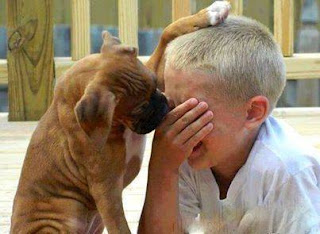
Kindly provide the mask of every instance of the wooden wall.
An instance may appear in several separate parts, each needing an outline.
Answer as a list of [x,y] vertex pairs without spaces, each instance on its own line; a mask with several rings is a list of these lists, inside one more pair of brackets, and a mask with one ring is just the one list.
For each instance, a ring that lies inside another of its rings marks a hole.
[[[156,28],[163,27],[169,24],[171,20],[171,0],[139,0],[139,28]],[[100,24],[116,26],[118,25],[118,0],[91,0],[91,24]],[[273,30],[273,0],[244,0],[244,15],[254,18],[261,22]],[[70,0],[53,0],[54,4],[54,23],[59,24],[70,24],[71,20],[71,13]],[[295,8],[295,33],[301,25],[300,20],[300,11],[304,0],[294,0]],[[213,1],[211,0],[191,0],[192,12],[194,12],[207,6]],[[0,0],[0,26],[6,26],[6,0]],[[317,27],[320,31],[320,23],[318,23]],[[320,7],[320,0],[317,0],[319,5]]]

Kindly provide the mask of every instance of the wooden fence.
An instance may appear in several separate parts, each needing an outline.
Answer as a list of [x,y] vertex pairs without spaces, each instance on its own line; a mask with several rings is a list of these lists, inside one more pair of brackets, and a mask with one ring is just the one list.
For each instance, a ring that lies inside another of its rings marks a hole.
[[[9,90],[9,121],[38,120],[46,110],[52,99],[52,94],[56,76],[57,78],[76,61],[90,53],[90,0],[71,0],[72,19],[71,28],[72,45],[71,58],[53,58],[53,44],[52,37],[53,31],[52,0],[7,0],[8,26],[8,61],[0,59],[0,84],[8,84]],[[293,54],[294,36],[293,28],[294,20],[294,0],[274,0],[274,36],[281,46],[285,59],[288,79],[314,79],[320,77],[320,53],[304,54]],[[126,44],[138,47],[138,0],[118,0],[119,38]],[[172,0],[172,21],[190,14],[192,6],[190,0]],[[243,0],[231,0],[233,14],[243,15]],[[140,56],[142,61],[148,58]]]

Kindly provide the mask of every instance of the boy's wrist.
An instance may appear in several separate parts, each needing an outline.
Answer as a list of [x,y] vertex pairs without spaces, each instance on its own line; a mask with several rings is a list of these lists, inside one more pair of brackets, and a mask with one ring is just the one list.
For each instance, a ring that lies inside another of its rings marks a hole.
[[174,152],[160,152],[156,150],[152,152],[151,157],[149,163],[149,173],[151,172],[158,175],[166,177],[171,177],[178,176],[179,172],[179,168],[182,163],[180,161],[179,157],[181,158],[181,156],[177,156],[178,155]]
[[168,165],[166,165],[154,164],[150,163],[149,168],[149,178],[156,179],[164,180],[168,180],[177,179],[179,175],[179,170],[178,168],[176,169],[168,167]]

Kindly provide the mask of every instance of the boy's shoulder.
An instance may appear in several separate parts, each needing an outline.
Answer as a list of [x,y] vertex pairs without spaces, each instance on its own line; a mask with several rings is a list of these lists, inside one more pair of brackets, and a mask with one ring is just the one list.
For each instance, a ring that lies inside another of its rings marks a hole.
[[285,198],[279,195],[284,194],[296,193],[296,195],[292,194],[287,199],[291,201],[292,197],[299,196],[303,193],[307,193],[311,190],[315,189],[319,192],[320,172],[320,154],[311,146],[288,125],[284,122],[270,116],[261,127],[259,134],[249,156],[246,167],[246,184],[244,190],[248,192],[244,194],[252,194],[251,197],[259,197],[264,201],[277,201]]
[[280,173],[285,177],[290,177],[299,173],[306,169],[310,168],[320,174],[320,153],[307,142],[291,127],[283,121],[282,121],[270,116],[261,127],[256,141],[249,157],[253,157],[252,162],[252,169],[256,170],[272,175],[276,173]]

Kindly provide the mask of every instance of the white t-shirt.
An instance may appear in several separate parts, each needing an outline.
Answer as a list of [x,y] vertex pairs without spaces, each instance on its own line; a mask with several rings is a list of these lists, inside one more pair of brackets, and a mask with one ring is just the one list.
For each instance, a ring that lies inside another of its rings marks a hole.
[[261,127],[257,138],[246,162],[238,172],[231,184],[225,199],[220,200],[218,186],[210,169],[198,170],[193,170],[186,161],[180,166],[179,193],[179,202],[183,225],[188,233],[252,233],[256,234],[277,233],[293,234],[308,233],[320,233],[320,156],[318,152],[303,141],[290,126],[270,116]]

